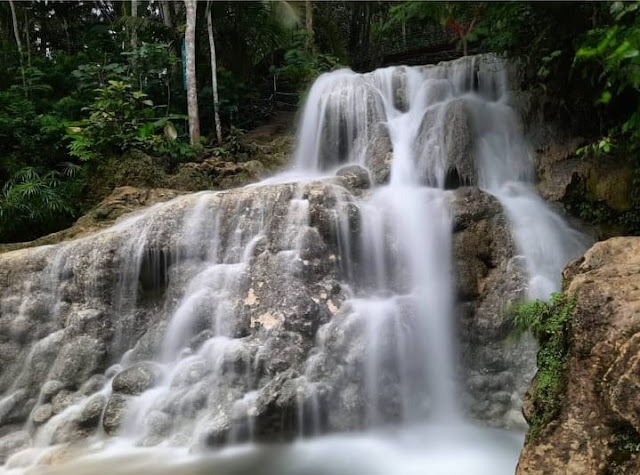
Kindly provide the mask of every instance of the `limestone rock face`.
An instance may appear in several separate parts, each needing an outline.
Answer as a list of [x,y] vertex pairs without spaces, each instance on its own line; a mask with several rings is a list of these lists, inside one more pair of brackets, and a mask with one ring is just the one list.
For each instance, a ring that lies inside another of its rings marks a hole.
[[458,330],[460,334],[464,380],[467,386],[466,405],[472,416],[492,424],[513,427],[524,427],[525,423],[519,412],[523,397],[535,370],[535,342],[525,338],[518,343],[509,343],[508,339],[511,329],[508,310],[511,305],[522,300],[526,296],[527,276],[523,258],[516,255],[515,248],[509,229],[509,224],[497,199],[474,188],[458,188],[454,194],[452,203],[454,232],[453,239],[454,268],[457,298]]
[[161,369],[156,365],[152,363],[141,363],[136,364],[117,374],[112,383],[113,391],[130,395],[137,395],[152,387],[157,380],[161,377]]
[[571,344],[569,364],[566,376],[567,388],[558,417],[543,428],[537,440],[525,446],[521,455],[517,474],[540,474],[559,473],[588,475],[605,474],[640,474],[640,457],[635,447],[640,440],[640,412],[638,359],[640,354],[640,238],[625,237],[611,239],[596,244],[579,260],[565,270],[565,294],[575,296],[575,309],[570,336]]
[[[403,417],[396,360],[402,334],[393,332],[379,345],[380,387],[377,414],[370,414],[363,367],[368,356],[366,328],[377,308],[347,304],[349,289],[343,288],[350,258],[362,259],[359,247],[366,230],[362,221],[367,198],[376,192],[370,188],[370,176],[362,166],[345,167],[336,177],[303,184],[275,184],[182,196],[121,218],[113,226],[58,245],[22,249],[0,255],[0,431],[26,423],[50,443],[74,442],[96,433],[100,425],[109,436],[132,430],[142,446],[161,443],[217,445],[246,440],[273,440],[326,431],[350,431],[379,420],[396,422]],[[460,378],[470,414],[496,425],[518,425],[512,417],[533,364],[533,350],[523,347],[505,347],[506,323],[502,308],[521,295],[521,269],[500,204],[488,194],[470,187],[444,192],[453,220],[453,247],[458,301],[456,322],[462,328]],[[408,298],[386,322],[390,329],[412,328],[416,312]],[[0,439],[4,455],[22,448],[23,435]],[[413,361],[406,370],[418,372],[422,361]]]
[[388,131],[386,125],[382,124],[378,124],[373,128],[372,137],[367,139],[366,152],[368,159],[367,165],[370,169],[375,183],[380,184],[387,183],[390,178],[390,174],[391,162],[393,157],[392,146]]
[[[437,103],[426,110],[422,120],[418,134],[418,149],[431,156],[417,156],[418,163],[424,164],[425,168],[423,179],[428,184],[455,188],[461,185],[472,185],[477,183],[475,167],[472,154],[474,145],[473,136],[472,116],[465,99],[459,98],[448,102]],[[435,160],[438,165],[436,169],[440,176],[430,176],[427,170],[433,170],[433,166],[425,166]],[[433,146],[438,143],[438,147]]]

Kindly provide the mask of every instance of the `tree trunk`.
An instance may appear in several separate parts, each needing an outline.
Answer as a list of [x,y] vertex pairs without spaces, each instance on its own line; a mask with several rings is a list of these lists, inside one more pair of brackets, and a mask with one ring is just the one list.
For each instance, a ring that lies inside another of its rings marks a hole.
[[21,73],[23,82],[23,87],[25,95],[27,95],[27,91],[26,76],[24,66],[22,45],[20,37],[19,27],[16,13],[15,6],[13,0],[9,0],[10,9],[11,9],[14,34],[19,55]]
[[199,146],[200,133],[197,94],[195,54],[195,41],[197,4],[196,0],[184,0],[186,11],[186,21],[185,38],[186,60],[187,96],[189,123],[189,128],[190,142],[193,147]]
[[313,49],[314,43],[313,17],[313,6],[311,0],[305,0],[305,20],[307,35],[307,50],[310,51]]
[[406,20],[406,19],[403,15],[402,22],[402,29],[403,47],[405,47],[406,49],[407,41]]
[[26,8],[24,11],[25,23],[24,27],[25,31],[26,46],[27,54],[27,63],[29,68],[31,68],[32,62],[30,35],[29,28],[30,30],[30,23],[28,19],[28,16]]
[[165,0],[165,1],[161,1],[160,3],[162,14],[164,25],[168,27],[169,28],[173,28],[170,0]]
[[137,16],[138,4],[137,0],[131,0],[131,13],[132,21],[130,38],[131,46],[132,51],[136,49],[138,41],[137,40]]
[[66,20],[66,19],[63,18],[63,27],[65,34],[65,39],[67,51],[67,53],[71,54],[74,53],[68,28],[68,24]]
[[216,134],[217,140],[219,145],[222,144],[222,134],[219,113],[218,86],[217,88],[217,74],[216,57],[214,37],[212,20],[211,5],[211,1],[207,1],[207,21],[208,33],[210,52],[211,66],[212,82],[213,98],[214,114]]

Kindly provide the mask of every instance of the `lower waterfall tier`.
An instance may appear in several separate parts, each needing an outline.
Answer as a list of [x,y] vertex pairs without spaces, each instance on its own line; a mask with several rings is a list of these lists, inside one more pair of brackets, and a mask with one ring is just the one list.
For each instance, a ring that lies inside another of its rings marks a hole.
[[[228,445],[235,442],[287,440],[298,436],[356,429],[429,417],[430,395],[438,392],[420,375],[424,364],[417,349],[415,300],[396,247],[399,238],[391,225],[368,208],[386,192],[353,187],[357,177],[349,175],[301,184],[260,185],[230,191],[182,196],[126,218],[111,228],[83,238],[51,246],[20,250],[0,255],[0,462],[23,449],[120,434],[143,446],[163,444],[191,447]],[[535,368],[535,346],[529,341],[505,345],[510,329],[505,306],[521,298],[526,289],[522,258],[516,255],[505,215],[497,199],[472,187],[423,195],[442,203],[449,216],[456,300],[454,321],[459,330],[457,372],[461,387],[460,404],[465,412],[494,426],[522,427],[521,398]],[[377,215],[383,225],[379,244],[388,256],[383,291],[372,279],[363,236]],[[443,281],[453,280],[445,271]]]

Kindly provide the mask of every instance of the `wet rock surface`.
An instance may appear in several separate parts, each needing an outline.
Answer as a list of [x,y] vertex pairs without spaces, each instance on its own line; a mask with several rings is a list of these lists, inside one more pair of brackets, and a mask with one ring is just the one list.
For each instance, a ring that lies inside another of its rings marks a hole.
[[129,395],[137,395],[151,388],[161,376],[162,371],[160,367],[153,363],[138,363],[124,370],[116,375],[112,383],[112,388],[114,392]]
[[4,463],[11,455],[29,446],[30,437],[25,431],[15,431],[0,438],[0,463]]
[[453,196],[453,238],[454,270],[457,298],[458,330],[460,335],[462,368],[467,387],[466,405],[473,416],[493,424],[515,427],[525,427],[525,422],[519,412],[523,396],[535,371],[535,343],[526,338],[517,343],[508,341],[512,329],[509,308],[526,297],[527,275],[523,258],[517,254],[507,219],[497,199],[474,188],[459,188]]
[[[356,244],[360,232],[358,203],[347,190],[366,194],[369,176],[363,168],[349,167],[338,173],[341,186],[319,182],[301,186],[282,184],[182,197],[144,213],[131,216],[112,229],[52,247],[27,249],[1,254],[0,280],[3,308],[0,326],[11,327],[20,319],[31,329],[40,321],[40,331],[1,332],[0,345],[13,350],[2,352],[0,387],[7,396],[0,405],[0,425],[31,421],[51,433],[52,441],[69,442],[89,435],[101,424],[108,435],[118,434],[137,396],[159,385],[163,395],[146,412],[155,414],[144,423],[144,445],[153,445],[198,423],[208,427],[204,440],[214,445],[250,437],[259,439],[290,438],[303,431],[350,430],[370,424],[361,370],[366,353],[362,330],[367,315],[343,304],[347,296],[341,286],[344,271],[339,236],[346,231]],[[471,414],[499,425],[512,424],[510,411],[517,406],[519,390],[531,362],[521,348],[504,348],[505,322],[501,308],[521,295],[518,267],[505,219],[497,200],[476,189],[461,188],[451,193],[459,317],[464,351],[461,378],[467,382]],[[177,312],[186,287],[199,272],[224,272],[210,279],[224,279],[227,297],[200,302],[211,311],[195,315],[187,327],[191,339],[168,344],[165,336],[169,330],[169,316]],[[384,421],[402,417],[391,357],[388,364],[388,390],[380,395]],[[218,256],[231,264],[208,270],[202,258],[213,233],[221,233]],[[170,375],[148,360],[175,351],[188,342],[180,362]],[[188,218],[195,208],[205,213],[195,235],[189,236]],[[202,240],[202,246],[186,250],[182,244],[186,238]],[[65,411],[73,411],[62,425],[52,417]],[[129,349],[121,367],[106,370]],[[258,235],[247,256],[247,238]],[[411,326],[410,304],[402,318]],[[233,237],[232,229],[244,230],[239,240]],[[146,243],[137,252],[129,243]],[[312,351],[319,337],[325,346]],[[291,206],[301,206],[297,220]],[[112,395],[97,393],[110,386]],[[260,224],[260,216],[270,216],[266,224]],[[391,338],[387,351],[391,354],[395,344]],[[222,228],[209,227],[217,219]],[[341,216],[349,217],[341,229]]]

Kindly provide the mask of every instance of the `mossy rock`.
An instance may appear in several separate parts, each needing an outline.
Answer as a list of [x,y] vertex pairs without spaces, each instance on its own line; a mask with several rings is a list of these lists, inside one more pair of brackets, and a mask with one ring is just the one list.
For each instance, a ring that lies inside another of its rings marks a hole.
[[215,182],[206,170],[194,163],[180,164],[177,171],[174,175],[167,177],[167,183],[169,188],[170,188],[193,192],[218,188],[215,183]]
[[139,150],[131,150],[120,156],[107,157],[104,162],[98,164],[90,171],[88,179],[88,201],[91,206],[106,197],[116,188],[124,186],[130,186],[140,188],[167,188],[165,170],[162,158],[151,156]]
[[621,212],[629,211],[632,207],[631,196],[631,192],[633,184],[633,170],[625,166],[608,166],[595,168],[590,171],[587,183],[587,191],[591,200],[595,202],[603,202],[614,211]]

